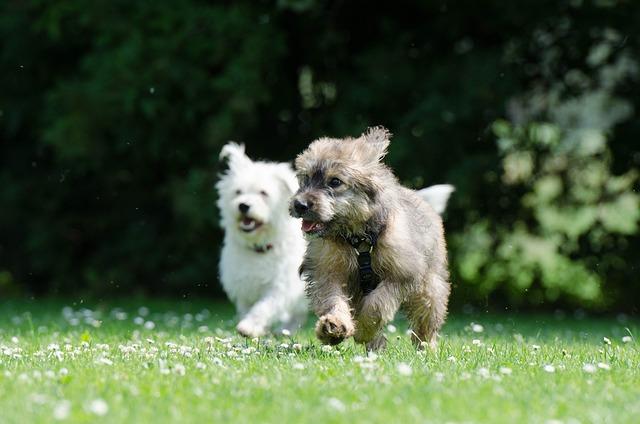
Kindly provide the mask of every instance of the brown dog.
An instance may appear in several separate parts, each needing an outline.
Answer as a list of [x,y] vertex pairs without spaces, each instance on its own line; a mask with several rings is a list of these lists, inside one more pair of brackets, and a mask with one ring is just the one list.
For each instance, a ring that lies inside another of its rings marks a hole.
[[[382,331],[384,325],[392,319],[401,306],[410,320],[414,341],[420,346],[436,346],[438,332],[445,320],[450,287],[448,280],[447,255],[441,217],[424,199],[431,196],[402,187],[390,169],[381,162],[387,151],[390,133],[380,126],[370,129],[358,138],[333,139],[324,137],[315,141],[294,161],[301,186],[289,205],[291,214],[302,219],[302,229],[310,241],[300,270],[307,282],[307,292],[311,306],[319,318],[315,332],[322,343],[337,344],[350,336],[374,350],[384,347],[386,340]],[[444,203],[452,190],[452,186],[445,186]]]

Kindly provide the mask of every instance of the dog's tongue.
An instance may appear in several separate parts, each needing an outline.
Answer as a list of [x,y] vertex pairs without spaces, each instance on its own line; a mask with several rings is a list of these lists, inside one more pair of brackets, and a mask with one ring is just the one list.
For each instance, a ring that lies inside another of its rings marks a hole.
[[250,218],[246,217],[242,219],[242,223],[247,226],[252,224],[254,220]]
[[316,227],[317,223],[307,220],[302,220],[302,231],[307,232],[311,231]]

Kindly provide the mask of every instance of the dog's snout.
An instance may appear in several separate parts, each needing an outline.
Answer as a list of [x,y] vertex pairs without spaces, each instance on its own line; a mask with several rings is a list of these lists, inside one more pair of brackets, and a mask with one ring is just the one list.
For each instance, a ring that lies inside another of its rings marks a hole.
[[302,201],[298,199],[295,199],[293,205],[296,213],[301,215],[306,213],[312,206],[312,202],[308,201]]
[[245,203],[240,203],[238,206],[239,211],[244,214],[245,214],[249,211],[250,207],[250,206]]

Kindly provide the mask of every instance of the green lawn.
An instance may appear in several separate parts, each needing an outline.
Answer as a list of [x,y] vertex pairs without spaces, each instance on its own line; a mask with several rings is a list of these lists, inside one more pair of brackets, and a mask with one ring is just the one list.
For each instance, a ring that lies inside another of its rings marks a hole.
[[438,352],[416,352],[410,343],[401,320],[388,330],[388,350],[370,357],[351,341],[333,349],[322,348],[313,338],[310,328],[292,337],[269,338],[256,341],[245,340],[233,334],[232,309],[226,304],[195,302],[132,301],[85,304],[48,300],[42,301],[3,302],[0,307],[0,423],[101,422],[168,423],[203,422],[397,422],[612,423],[640,423],[640,322],[624,317],[596,319],[554,315],[520,315],[454,314],[447,322]]

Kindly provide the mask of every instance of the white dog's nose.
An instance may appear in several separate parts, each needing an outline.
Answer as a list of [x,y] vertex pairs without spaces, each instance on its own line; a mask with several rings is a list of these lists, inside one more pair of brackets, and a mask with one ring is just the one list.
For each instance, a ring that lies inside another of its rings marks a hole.
[[245,214],[249,211],[250,207],[250,206],[245,203],[241,203],[238,205],[238,209],[239,209],[241,213]]

